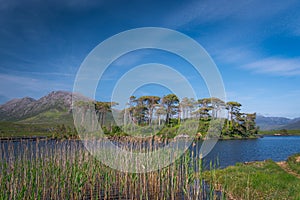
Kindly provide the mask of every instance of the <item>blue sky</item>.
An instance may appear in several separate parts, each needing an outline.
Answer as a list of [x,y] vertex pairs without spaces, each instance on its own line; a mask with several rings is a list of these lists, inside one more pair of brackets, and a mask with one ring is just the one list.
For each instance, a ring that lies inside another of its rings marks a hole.
[[[228,100],[239,101],[243,106],[243,112],[255,112],[269,116],[300,117],[300,2],[295,0],[277,1],[178,1],[174,0],[166,1],[98,1],[58,0],[45,1],[37,0],[12,1],[0,0],[0,102],[2,103],[12,98],[17,98],[28,96],[39,98],[54,90],[63,90],[72,91],[74,80],[81,63],[90,51],[101,42],[109,37],[126,30],[141,27],[163,27],[173,29],[181,32],[196,40],[205,48],[217,65],[223,78]],[[115,79],[119,77],[118,66],[130,66],[148,62],[177,63],[179,68],[182,63],[166,53],[155,51],[143,51],[132,53],[118,59],[107,72],[107,79]],[[97,98],[107,100],[109,96],[109,87],[97,90]],[[185,68],[181,70],[185,73]]]

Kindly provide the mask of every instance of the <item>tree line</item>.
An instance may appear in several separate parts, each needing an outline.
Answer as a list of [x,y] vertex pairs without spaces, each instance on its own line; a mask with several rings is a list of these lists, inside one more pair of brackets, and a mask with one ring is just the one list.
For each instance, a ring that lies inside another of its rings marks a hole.
[[[155,96],[143,96],[139,97],[131,96],[126,106],[122,111],[118,111],[119,119],[122,123],[122,126],[129,126],[133,124],[140,127],[147,126],[162,126],[166,129],[170,127],[179,126],[184,121],[191,120],[195,120],[199,121],[199,126],[198,130],[202,135],[207,132],[210,120],[221,118],[225,121],[222,131],[222,136],[232,136],[237,135],[245,137],[257,134],[258,130],[255,123],[256,113],[245,113],[241,112],[241,104],[234,101],[225,102],[220,99],[215,97],[198,99],[184,97],[180,100],[175,94],[169,94],[163,97]],[[92,104],[95,108],[98,119],[96,119],[101,125],[103,127],[107,126],[106,120],[108,115],[111,115],[113,107],[118,104],[115,102],[101,102],[97,101]],[[119,128],[117,129],[111,125],[108,130],[112,131],[113,127],[116,130],[122,130]]]

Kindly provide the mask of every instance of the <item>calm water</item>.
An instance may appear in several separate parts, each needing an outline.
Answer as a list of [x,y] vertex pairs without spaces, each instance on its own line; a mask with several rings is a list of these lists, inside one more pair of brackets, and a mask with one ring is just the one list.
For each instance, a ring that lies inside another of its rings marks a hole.
[[[231,165],[233,165],[238,162],[260,161],[268,159],[271,159],[275,161],[282,161],[287,159],[292,154],[300,152],[300,136],[268,136],[263,138],[246,140],[228,140],[218,141],[218,142],[213,149],[204,159],[204,164],[208,167],[210,162],[218,160],[218,166],[222,168]],[[47,146],[47,151],[51,151],[52,147],[58,148],[65,149],[67,152],[73,148],[83,148],[83,145],[78,141],[69,141],[59,142],[55,140],[46,141],[48,142],[39,141],[37,146],[36,141],[18,142],[14,142],[13,147],[9,144],[10,148],[8,149],[8,141],[0,141],[1,146],[0,151],[0,157],[9,157],[8,155],[9,151],[11,156],[12,150],[16,156],[21,153],[25,148],[31,152],[35,152],[35,148],[38,146],[41,148]],[[197,145],[190,148],[193,152],[198,152],[201,146],[202,142],[197,142]]]
[[265,136],[267,137],[257,139],[245,140],[229,140],[219,141],[214,148],[205,158],[207,160],[214,160],[218,159],[220,167],[225,167],[231,165],[233,165],[238,162],[260,161],[268,159],[271,159],[275,161],[282,161],[287,159],[291,155],[300,152],[300,136]]

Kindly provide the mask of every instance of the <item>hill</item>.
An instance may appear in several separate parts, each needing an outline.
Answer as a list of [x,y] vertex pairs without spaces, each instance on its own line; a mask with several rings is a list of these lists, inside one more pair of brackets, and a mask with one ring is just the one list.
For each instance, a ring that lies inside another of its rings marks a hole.
[[38,114],[34,116],[27,118],[23,120],[18,121],[19,123],[32,124],[54,124],[52,125],[59,124],[72,125],[73,121],[73,117],[71,112],[66,112],[55,109],[52,109],[45,111]]
[[71,92],[60,91],[56,91],[49,94],[37,100],[33,99],[34,98],[27,97],[19,99],[14,99],[0,106],[0,121],[18,121],[38,115],[44,112],[49,112],[47,111],[55,110],[59,112],[67,113],[71,113],[72,96]]
[[280,129],[281,127],[286,125],[290,123],[291,119],[282,117],[266,117],[261,115],[257,115],[256,122],[257,126],[259,126],[261,130],[269,130]]
[[294,130],[300,130],[300,118],[296,118],[292,119],[281,117],[267,117],[260,115],[258,115],[256,119],[256,123],[260,128],[260,130],[277,130],[281,129]]
[[298,119],[298,121],[293,120],[293,122],[286,125],[282,127],[281,128],[281,129],[294,130],[300,130],[300,119]]
[[11,100],[4,104],[0,106],[0,135],[3,137],[28,136],[27,135],[33,136],[37,136],[44,135],[42,136],[52,135],[54,131],[56,131],[57,127],[64,125],[72,129],[73,125],[73,118],[71,110],[72,99],[77,97],[70,92],[60,91],[54,91],[43,97],[37,100],[29,97],[19,99],[15,99]]
[[[53,134],[53,132],[64,132],[62,131],[71,132],[68,130],[74,130],[74,125],[72,111],[72,98],[76,100],[86,100],[90,101],[91,99],[88,98],[79,94],[74,94],[70,92],[62,91],[53,91],[47,95],[37,100],[29,97],[25,97],[20,99],[13,99],[2,105],[0,105],[0,137],[5,137],[26,136],[28,135],[35,136],[39,135],[48,136]],[[113,117],[111,113],[107,113],[106,118],[105,124],[108,128],[114,122]],[[66,127],[65,131],[62,126]]]

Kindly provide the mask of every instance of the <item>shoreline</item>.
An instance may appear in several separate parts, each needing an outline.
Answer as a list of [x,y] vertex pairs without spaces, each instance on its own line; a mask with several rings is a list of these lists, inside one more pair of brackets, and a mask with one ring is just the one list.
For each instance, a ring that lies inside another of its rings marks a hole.
[[[1,137],[0,135],[0,141],[6,141],[11,140],[15,141],[24,140],[70,140],[83,140],[85,139],[75,138],[55,138],[48,136],[23,136]],[[288,134],[290,135],[277,135],[259,134],[259,135],[248,137],[228,137],[210,138],[212,139],[216,139],[221,141],[232,140],[253,140],[266,137],[282,137],[299,136],[300,138],[300,135]],[[170,138],[161,138],[157,137],[151,138],[150,137],[141,139],[133,137],[127,136],[117,136],[113,137],[109,136],[105,138],[107,138],[110,140],[128,140],[133,139],[137,141],[145,141],[149,140],[160,141],[183,140],[188,139],[190,138],[176,138],[178,139]],[[197,141],[204,141],[209,139],[201,138],[195,138],[192,140]],[[100,137],[98,138],[91,138],[92,140],[97,139],[101,139]]]
[[[0,136],[0,141],[15,140],[49,140],[83,140],[79,138],[54,138],[50,136],[45,136],[33,135],[31,136],[13,136],[7,137],[9,136],[3,136],[5,137]],[[257,134],[257,135],[249,137],[228,137],[210,138],[212,139],[216,139],[221,141],[230,140],[252,140],[267,137],[284,137],[299,136],[300,138],[300,134]],[[111,140],[126,140],[133,139],[137,141],[142,141],[150,140],[161,141],[180,140],[189,139],[191,138],[180,137],[175,139],[173,138],[164,138],[155,136],[153,137],[141,138],[137,138],[129,136],[107,136],[106,138],[110,139]],[[202,138],[196,138],[195,136],[194,141],[204,141],[208,139]],[[101,139],[100,137],[98,138],[90,138],[93,139]]]
[[[79,138],[54,138],[50,136],[16,136],[6,137],[8,136],[2,137],[0,135],[0,141],[15,140],[48,140],[46,139],[53,140],[83,140]],[[149,140],[162,141],[166,140],[167,141],[174,140],[178,140],[191,139],[189,138],[183,138],[185,137],[179,138],[175,138],[177,139],[171,138],[150,137],[146,138],[137,138],[129,136],[115,136],[113,137],[109,136],[105,138],[107,138],[111,140],[122,140],[122,139],[126,140],[130,139],[134,139],[137,141],[144,141]],[[241,140],[256,139],[264,137],[265,136],[260,135],[259,136],[251,137],[228,137],[224,138],[224,137],[215,138],[211,138],[211,139],[224,140]],[[195,141],[204,141],[209,139],[201,138],[194,138]],[[90,138],[93,139],[101,139],[101,137],[97,138]]]
[[274,135],[268,134],[264,134],[263,137],[275,137],[273,136],[277,137],[275,136],[282,137],[297,136],[300,136],[299,134],[272,134]]

